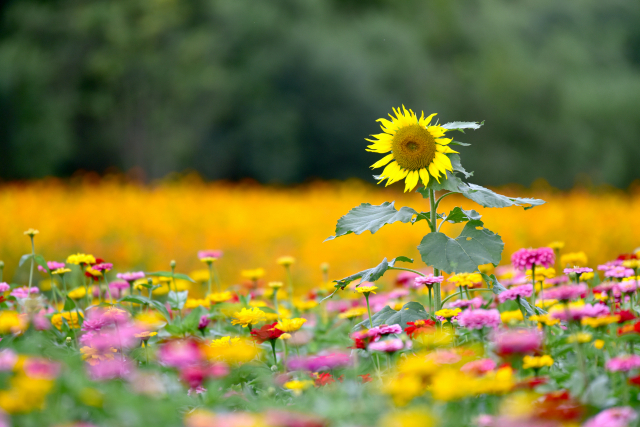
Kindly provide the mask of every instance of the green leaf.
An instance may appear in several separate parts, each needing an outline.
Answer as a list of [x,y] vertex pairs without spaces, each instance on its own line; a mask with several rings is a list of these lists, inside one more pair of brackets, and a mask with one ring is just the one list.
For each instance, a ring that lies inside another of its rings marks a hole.
[[431,177],[429,183],[426,187],[420,187],[417,191],[422,194],[423,198],[429,199],[429,189],[436,191],[441,191],[445,190],[458,193],[458,186],[464,183],[453,173],[447,170],[447,177],[445,180],[442,176],[439,183],[435,178]]
[[[493,293],[498,295],[507,289],[501,284],[499,282],[494,273],[490,276],[482,272],[481,274],[486,283],[488,288],[492,289]],[[526,299],[521,298],[520,303],[529,316],[535,314],[533,309],[529,303]],[[538,312],[545,313],[545,311],[537,307]]]
[[164,330],[173,336],[180,336],[183,334],[182,327],[181,327],[177,325],[165,325]]
[[471,129],[475,130],[480,128],[484,123],[484,121],[480,123],[476,122],[450,122],[440,126],[444,128],[451,130],[458,130],[464,133],[463,129]]
[[362,204],[352,209],[344,216],[338,220],[334,236],[329,237],[325,241],[334,239],[338,237],[352,233],[359,235],[368,230],[372,233],[376,232],[383,226],[398,221],[405,223],[410,222],[417,213],[414,209],[407,207],[402,207],[399,211],[395,209],[394,202],[386,202],[380,205]]
[[41,255],[36,255],[35,258],[35,262],[40,266],[48,273],[50,273],[50,271],[46,262],[45,258]]
[[522,206],[526,210],[545,203],[545,201],[539,199],[527,198],[510,197],[498,194],[484,187],[473,184],[463,184],[459,188],[460,192],[466,197],[474,201],[484,207],[498,207],[500,208],[514,206]]
[[[388,318],[397,313],[396,310],[391,309],[389,306],[385,306],[383,309],[376,313],[371,316],[371,320],[374,327],[385,323]],[[369,328],[369,320],[368,318],[363,321],[353,326],[353,331],[361,328]]]
[[469,146],[472,144],[466,143],[465,143],[458,141],[453,140],[448,144],[451,145],[456,145],[465,146]]
[[461,164],[460,158],[459,154],[451,153],[452,154],[447,154],[452,164],[452,165],[454,172],[459,172],[463,174],[466,178],[473,176],[473,172],[467,172]]
[[188,276],[188,275],[180,273],[175,273],[163,271],[158,271],[160,272],[144,273],[148,276],[166,277],[171,278],[189,281],[193,283],[195,283],[195,281]]
[[344,289],[348,284],[360,278],[361,279],[358,285],[364,282],[374,282],[382,277],[387,270],[395,265],[395,263],[399,261],[413,263],[413,260],[407,257],[399,256],[388,263],[386,258],[377,266],[373,268],[367,269],[342,279],[335,281],[336,285],[336,288]]
[[482,217],[477,211],[473,210],[465,210],[459,207],[455,207],[444,219],[448,222],[453,223],[458,223],[465,222],[471,220],[478,220]]
[[65,301],[64,307],[63,310],[66,311],[70,311],[76,308],[76,304],[75,303],[71,298],[67,297]]
[[427,264],[448,273],[457,272],[472,272],[477,271],[479,265],[490,263],[495,265],[499,263],[504,246],[500,236],[483,227],[483,222],[479,220],[471,220],[466,224],[458,238],[452,239],[440,232],[430,233],[423,238],[418,248],[423,261]]
[[204,308],[199,306],[195,308],[183,319],[182,326],[183,332],[192,332],[196,331],[199,323],[200,319],[205,312]]
[[23,266],[25,262],[31,259],[32,258],[32,254],[26,254],[22,256],[19,261],[19,267]]
[[168,300],[170,307],[174,310],[180,310],[183,308],[188,296],[188,291],[184,291],[180,292],[170,291],[168,295]]
[[417,302],[412,301],[407,303],[398,311],[387,319],[386,324],[391,325],[397,324],[400,325],[403,329],[407,327],[407,322],[414,322],[417,320],[428,319],[429,317],[428,313],[425,310],[423,305]]

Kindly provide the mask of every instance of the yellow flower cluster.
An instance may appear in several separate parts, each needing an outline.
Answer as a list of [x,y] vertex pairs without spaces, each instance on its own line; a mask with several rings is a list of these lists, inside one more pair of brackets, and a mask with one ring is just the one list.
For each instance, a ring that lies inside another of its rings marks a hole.
[[19,334],[26,330],[28,326],[28,322],[26,316],[21,315],[14,311],[9,310],[0,311],[0,333],[2,335],[11,333],[14,334]]
[[367,308],[365,307],[356,307],[349,309],[344,312],[339,314],[338,317],[342,319],[352,319],[358,317],[364,316],[367,312]]
[[585,326],[589,326],[595,328],[606,326],[611,324],[616,323],[620,320],[620,316],[616,315],[611,316],[593,317],[585,317],[581,319],[581,324]]
[[[52,316],[51,321],[52,325],[56,327],[59,330],[61,330],[63,323],[63,319],[66,321],[70,328],[75,329],[79,329],[81,325],[80,324],[77,311],[62,311],[64,312],[57,313]],[[79,316],[82,317],[82,312]]]
[[35,410],[39,410],[43,409],[46,397],[53,387],[54,383],[52,379],[28,376],[23,368],[29,359],[21,355],[20,358],[14,369],[15,373],[9,380],[8,388],[0,391],[0,408],[10,414],[27,413]]
[[461,286],[471,288],[476,287],[480,287],[484,282],[481,274],[477,273],[459,273],[448,277],[447,282],[452,283],[456,286]]
[[237,337],[231,337],[227,336],[212,341],[202,347],[203,352],[208,359],[215,361],[222,361],[227,363],[240,364],[247,363],[255,359],[261,354],[261,349],[253,342],[243,338]]
[[303,318],[294,318],[292,319],[282,319],[277,323],[276,327],[280,330],[284,332],[289,333],[299,330],[302,326],[307,320]]
[[262,322],[267,320],[266,313],[256,307],[250,309],[242,308],[240,312],[235,312],[233,315],[234,319],[231,324],[238,325],[242,325],[243,328],[252,325]]
[[435,315],[446,319],[449,319],[456,316],[461,313],[462,310],[460,308],[448,309],[450,308],[446,308],[435,312]]
[[577,343],[575,342],[582,344],[591,342],[594,336],[590,333],[584,332],[578,332],[573,334],[567,338],[567,342],[572,343]]
[[553,358],[548,355],[544,355],[540,356],[524,356],[523,361],[523,369],[538,369],[547,366],[552,366],[554,362]]
[[524,320],[523,313],[519,310],[514,310],[512,311],[505,311],[500,314],[501,320],[504,323],[510,324],[512,323],[516,323]]
[[588,258],[585,252],[581,251],[579,252],[567,253],[562,255],[560,259],[560,263],[562,268],[570,268],[575,266],[580,267],[586,267],[588,264]]
[[83,265],[95,264],[96,260],[94,256],[89,254],[77,253],[78,254],[71,255],[67,258],[66,263],[68,264]]
[[547,314],[542,314],[540,315],[533,315],[529,317],[529,320],[533,321],[538,322],[539,326],[552,326],[560,323],[560,321],[561,320],[552,318]]

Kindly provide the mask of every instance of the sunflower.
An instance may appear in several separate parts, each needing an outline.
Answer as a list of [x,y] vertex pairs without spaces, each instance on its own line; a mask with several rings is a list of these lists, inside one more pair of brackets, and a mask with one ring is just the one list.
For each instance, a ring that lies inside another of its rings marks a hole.
[[432,177],[439,182],[442,174],[446,180],[447,171],[454,171],[449,157],[444,153],[458,153],[447,146],[453,139],[443,137],[447,129],[437,125],[430,125],[431,120],[436,114],[431,115],[425,118],[423,112],[420,118],[411,110],[407,110],[403,105],[402,109],[393,109],[395,116],[390,115],[391,121],[382,118],[378,120],[384,133],[373,135],[377,140],[365,139],[374,144],[367,146],[367,151],[382,153],[392,152],[371,166],[371,168],[378,168],[386,166],[379,178],[381,182],[387,179],[387,186],[395,182],[405,179],[405,191],[414,190],[420,179],[426,187]]

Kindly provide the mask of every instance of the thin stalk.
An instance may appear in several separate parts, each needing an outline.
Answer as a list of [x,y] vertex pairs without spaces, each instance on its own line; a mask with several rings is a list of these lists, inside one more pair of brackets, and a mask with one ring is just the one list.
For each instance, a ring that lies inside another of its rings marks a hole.
[[[535,314],[536,312],[535,306],[536,298],[536,291],[537,293],[536,286],[536,279],[535,275],[536,265],[534,262],[532,265],[532,275],[533,291],[531,297],[531,302],[532,308],[534,311]],[[542,284],[541,282],[541,286],[542,288]]]
[[368,316],[370,328],[373,328],[372,319],[369,301],[369,294],[368,292],[364,294],[365,296],[367,307]]
[[288,294],[290,309],[292,310],[294,309],[293,298],[293,283],[291,274],[290,267],[288,264],[285,268],[287,277],[288,287]]
[[107,273],[106,270],[103,270],[102,275],[103,273],[103,278],[106,284],[106,287],[107,293],[109,296],[109,301],[110,299],[112,306],[113,304],[113,298],[110,289],[110,285],[108,281],[106,273]]
[[270,343],[272,348],[272,352],[274,359],[274,365],[277,366],[277,362],[276,345],[276,340],[270,340]]
[[212,286],[213,266],[213,262],[211,261],[207,261],[208,266],[209,270],[208,287],[208,289],[207,296],[211,294],[212,290]]
[[388,270],[398,270],[411,272],[419,275],[424,277],[427,275],[419,271],[401,267],[397,267],[393,266],[395,267],[388,267]]
[[273,301],[274,305],[274,309],[277,315],[278,313],[279,315],[279,310],[278,303],[277,294],[279,290],[280,289],[274,288]]
[[[436,225],[437,227],[437,204],[435,198],[435,192],[433,189],[429,189],[429,195],[431,212],[431,232],[436,232],[437,230]],[[435,311],[439,310],[442,306],[441,283],[434,283],[435,303]],[[440,276],[440,270],[434,267],[434,276]]]
[[35,250],[34,239],[34,235],[30,235],[32,251],[29,281],[29,290],[32,286],[33,275],[35,260]]
[[[447,301],[456,296],[460,294],[459,293],[455,293],[448,296],[442,301],[442,305],[444,305]],[[486,288],[478,288],[480,289],[475,289],[472,291],[477,292],[494,292],[490,289]]]
[[211,266],[211,268],[213,272],[213,277],[216,284],[217,290],[218,293],[222,292],[222,288],[221,283],[217,269],[215,265],[215,261],[214,261]]
[[53,275],[50,272],[51,289],[54,303],[54,307],[56,312],[58,311],[58,307],[57,298],[56,287],[54,283]]

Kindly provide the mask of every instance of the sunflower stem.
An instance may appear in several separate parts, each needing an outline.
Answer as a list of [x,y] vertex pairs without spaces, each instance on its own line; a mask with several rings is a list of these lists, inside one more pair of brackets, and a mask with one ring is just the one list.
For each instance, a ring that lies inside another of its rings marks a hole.
[[[437,207],[435,190],[429,189],[430,208],[431,220],[431,232],[437,232]],[[435,307],[435,311],[440,310],[441,306],[441,286],[439,282],[434,284]],[[440,276],[440,270],[434,267],[433,271],[434,276]]]

